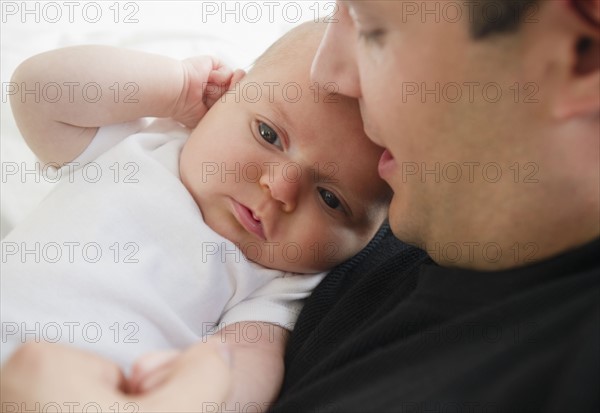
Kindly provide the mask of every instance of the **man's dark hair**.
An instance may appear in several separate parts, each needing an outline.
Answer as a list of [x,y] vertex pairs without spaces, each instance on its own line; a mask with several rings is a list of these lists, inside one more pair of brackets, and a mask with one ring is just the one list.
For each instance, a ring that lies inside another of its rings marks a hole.
[[539,0],[478,0],[471,2],[467,2],[471,8],[470,28],[471,36],[475,39],[482,39],[490,36],[494,34],[498,34],[516,32],[525,18],[532,19],[536,19],[533,15],[537,9]]

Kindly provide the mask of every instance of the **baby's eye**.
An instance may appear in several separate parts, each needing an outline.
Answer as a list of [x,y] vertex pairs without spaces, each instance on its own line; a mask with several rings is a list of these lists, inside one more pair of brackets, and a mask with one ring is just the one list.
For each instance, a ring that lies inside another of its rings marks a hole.
[[260,135],[264,140],[270,144],[274,145],[281,148],[282,146],[278,134],[269,126],[263,122],[259,122],[258,126],[258,130]]
[[359,39],[365,42],[365,44],[376,44],[380,46],[383,44],[383,40],[386,34],[383,29],[375,29],[377,30],[365,31],[359,31],[358,35]]
[[322,188],[318,188],[320,195],[327,206],[333,209],[337,209],[341,207],[341,203],[337,197],[331,192],[327,190]]

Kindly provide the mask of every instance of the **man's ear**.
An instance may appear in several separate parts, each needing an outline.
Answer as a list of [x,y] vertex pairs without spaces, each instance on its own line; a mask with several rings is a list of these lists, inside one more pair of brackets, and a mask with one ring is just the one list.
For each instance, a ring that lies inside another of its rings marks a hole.
[[600,0],[570,0],[566,11],[568,19],[576,24],[569,24],[569,31],[573,56],[571,67],[562,92],[555,105],[555,115],[560,119],[600,114]]
[[573,7],[584,19],[588,20],[591,24],[596,26],[596,28],[600,27],[600,0],[571,0]]

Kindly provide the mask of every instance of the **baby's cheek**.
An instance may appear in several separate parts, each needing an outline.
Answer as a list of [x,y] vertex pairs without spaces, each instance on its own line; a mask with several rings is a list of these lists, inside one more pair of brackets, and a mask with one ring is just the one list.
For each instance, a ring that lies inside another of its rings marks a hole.
[[375,235],[376,231],[372,233],[371,232],[365,233],[349,228],[338,229],[331,239],[324,246],[323,255],[329,259],[329,263],[339,264],[349,259],[361,251],[365,247],[367,246],[371,238]]
[[314,267],[322,271],[323,270],[331,269],[345,260],[350,257],[349,253],[348,242],[339,236],[332,236],[331,231],[324,231],[307,244],[306,251]]
[[322,263],[326,265],[330,268],[335,266],[339,264],[345,260],[347,256],[345,245],[338,240],[335,241],[331,240],[322,245],[320,249],[320,254]]
[[184,185],[188,186],[191,182],[194,171],[192,159],[192,146],[189,140],[188,140],[182,149],[179,159],[179,169],[180,177]]

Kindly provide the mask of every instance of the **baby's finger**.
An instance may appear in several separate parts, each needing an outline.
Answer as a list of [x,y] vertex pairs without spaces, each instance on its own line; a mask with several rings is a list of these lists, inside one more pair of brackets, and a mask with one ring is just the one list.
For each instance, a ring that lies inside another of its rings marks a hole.
[[[230,77],[226,79],[222,78],[223,82],[218,82],[210,83],[206,88],[204,97],[204,101],[208,109],[217,101],[230,89],[238,82],[245,76],[246,72],[241,69],[237,69],[232,73]],[[221,72],[220,74],[215,74],[215,78],[219,78],[219,76],[224,76]],[[229,74],[225,75],[229,77]]]
[[169,375],[172,368],[173,363],[168,363],[163,365],[162,365],[149,373],[145,375],[140,377],[137,382],[131,382],[130,384],[131,388],[129,390],[131,394],[143,394],[148,392],[165,382]]
[[208,77],[208,83],[210,83],[225,87],[228,87],[231,81],[233,75],[233,71],[228,67],[221,67],[220,69],[211,71]]
[[163,381],[154,387],[152,391],[144,393],[137,400],[140,406],[140,411],[155,412],[173,411],[178,412],[192,412],[205,411],[206,406],[218,406],[225,401],[230,389],[232,377],[230,355],[228,348],[223,345],[218,346],[203,343],[191,347],[180,356],[176,358]]
[[138,359],[135,363],[132,368],[131,374],[128,380],[128,391],[131,393],[138,393],[143,392],[148,385],[146,382],[149,378],[154,376],[158,371],[163,370],[166,372],[173,361],[181,353],[177,351],[165,351],[161,352],[156,352],[147,354]]
[[223,71],[227,70],[231,70],[227,65],[218,58],[213,56],[211,56],[213,64],[212,70]]

